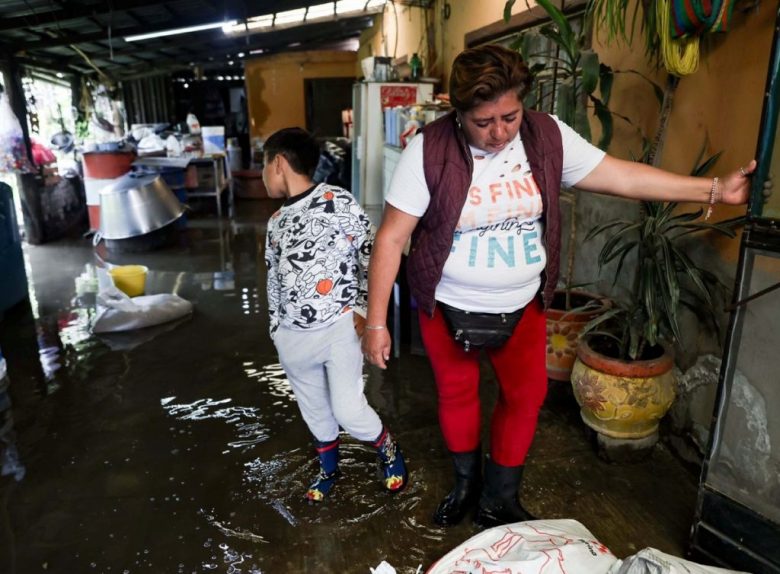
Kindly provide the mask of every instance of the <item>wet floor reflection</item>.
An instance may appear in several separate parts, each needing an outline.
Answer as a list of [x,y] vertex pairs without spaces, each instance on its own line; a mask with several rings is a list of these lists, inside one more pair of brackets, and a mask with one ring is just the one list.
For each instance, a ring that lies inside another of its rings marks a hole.
[[[109,262],[142,263],[150,268],[148,293],[173,292],[195,304],[192,318],[131,334],[91,335],[97,269],[112,257],[106,253],[95,255],[87,239],[27,248],[34,303],[0,322],[0,346],[7,355],[12,385],[0,393],[0,419],[12,410],[14,435],[3,435],[3,455],[18,462],[0,480],[0,573],[56,572],[61,573],[363,573],[385,559],[405,574],[426,566],[477,531],[469,522],[449,530],[433,527],[429,516],[450,485],[450,469],[438,429],[432,379],[425,357],[404,354],[385,372],[366,369],[366,395],[399,439],[412,472],[408,488],[395,497],[382,489],[374,449],[344,436],[341,467],[343,474],[330,500],[311,506],[301,496],[317,470],[310,438],[268,335],[263,257],[264,223],[273,206],[254,206],[250,216],[221,228],[208,219],[193,221],[188,235],[172,248],[149,254],[115,257]],[[615,521],[630,541],[633,528],[625,516],[633,514],[649,525],[671,511],[684,517],[689,499],[669,496],[649,504],[632,500],[645,482],[639,469],[622,475],[596,460],[582,434],[570,397],[562,397],[562,413],[545,411],[529,469],[525,498],[531,510],[553,517],[578,517],[597,535],[610,535],[606,523]],[[643,543],[673,552],[685,542],[688,525],[683,518],[662,528],[642,527]],[[650,468],[672,478],[679,490],[694,500],[695,488],[681,471],[660,458]],[[494,386],[485,387],[486,399],[494,399]]]

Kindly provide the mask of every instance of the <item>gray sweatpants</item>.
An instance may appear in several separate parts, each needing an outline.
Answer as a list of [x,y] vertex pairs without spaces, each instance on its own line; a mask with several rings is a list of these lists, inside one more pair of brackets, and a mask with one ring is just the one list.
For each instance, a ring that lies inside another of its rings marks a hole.
[[281,364],[290,382],[304,420],[316,440],[325,442],[335,440],[339,433],[339,426],[355,438],[362,441],[376,440],[382,430],[382,421],[366,400],[362,375],[363,357],[358,336],[354,328],[351,312],[325,328],[310,330],[294,330],[280,326],[274,336],[274,341]]

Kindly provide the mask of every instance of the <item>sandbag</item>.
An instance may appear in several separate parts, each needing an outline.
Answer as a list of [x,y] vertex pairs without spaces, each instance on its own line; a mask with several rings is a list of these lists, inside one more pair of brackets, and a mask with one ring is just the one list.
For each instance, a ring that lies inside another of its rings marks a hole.
[[170,294],[158,294],[131,298],[114,286],[109,286],[97,294],[97,314],[92,326],[93,333],[104,333],[126,331],[154,326],[178,319],[192,313],[193,307],[192,303],[176,295]]
[[580,523],[573,519],[529,521],[496,527],[484,531],[472,537],[444,556],[428,570],[428,574],[481,574],[485,572],[498,572],[508,574],[608,574],[612,566],[618,562],[617,558]]
[[608,574],[745,574],[737,571],[702,565],[680,558],[666,554],[654,548],[645,548],[639,552],[615,564]]

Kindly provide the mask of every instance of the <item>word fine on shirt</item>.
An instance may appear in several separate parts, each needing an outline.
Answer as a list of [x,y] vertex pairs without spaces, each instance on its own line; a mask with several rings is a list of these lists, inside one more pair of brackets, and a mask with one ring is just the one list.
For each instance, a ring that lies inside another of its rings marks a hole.
[[542,264],[542,249],[540,241],[541,226],[539,222],[543,207],[540,190],[529,170],[521,176],[481,186],[475,185],[471,187],[456,230],[451,252],[465,266],[492,269],[499,263],[509,268]]
[[521,179],[515,178],[490,184],[484,189],[479,186],[473,186],[469,189],[467,201],[458,224],[458,228],[463,230],[472,229],[481,225],[488,225],[514,218],[526,220],[536,219],[541,215],[543,207],[541,194],[535,180],[529,173]]

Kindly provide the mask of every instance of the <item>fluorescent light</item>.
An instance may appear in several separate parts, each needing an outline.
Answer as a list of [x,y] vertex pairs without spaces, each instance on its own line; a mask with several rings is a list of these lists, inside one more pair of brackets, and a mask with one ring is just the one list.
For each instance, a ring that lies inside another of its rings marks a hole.
[[348,12],[352,12],[361,11],[365,5],[365,0],[341,0],[336,3],[336,13],[340,15]]
[[218,22],[182,28],[172,29],[156,32],[125,37],[124,40],[128,42],[140,41],[155,38],[189,33],[212,29],[234,26],[238,22],[235,20],[225,22]]
[[332,16],[334,15],[334,2],[329,3],[316,5],[309,7],[306,16],[306,21],[314,20],[314,19]]
[[274,16],[273,14],[268,14],[247,19],[246,23],[243,22],[239,23],[235,22],[227,23],[222,27],[223,32],[227,34],[244,32],[246,29],[253,30],[260,28],[272,27]]
[[222,27],[224,34],[260,33],[269,31],[276,28],[282,28],[293,27],[306,24],[310,22],[334,21],[348,14],[349,17],[367,14],[381,13],[384,9],[387,0],[340,0],[335,3],[331,2],[309,6],[308,11],[304,8],[290,10],[278,13],[252,17],[238,24],[232,23],[227,24]]
[[336,4],[336,11],[337,15],[343,15],[347,13],[358,13],[378,11],[379,8],[384,9],[387,0],[368,0],[367,2],[364,0],[339,0]]
[[303,22],[305,16],[306,10],[305,8],[299,8],[301,9],[296,9],[277,13],[274,21],[274,25],[279,25],[290,24],[294,23]]

